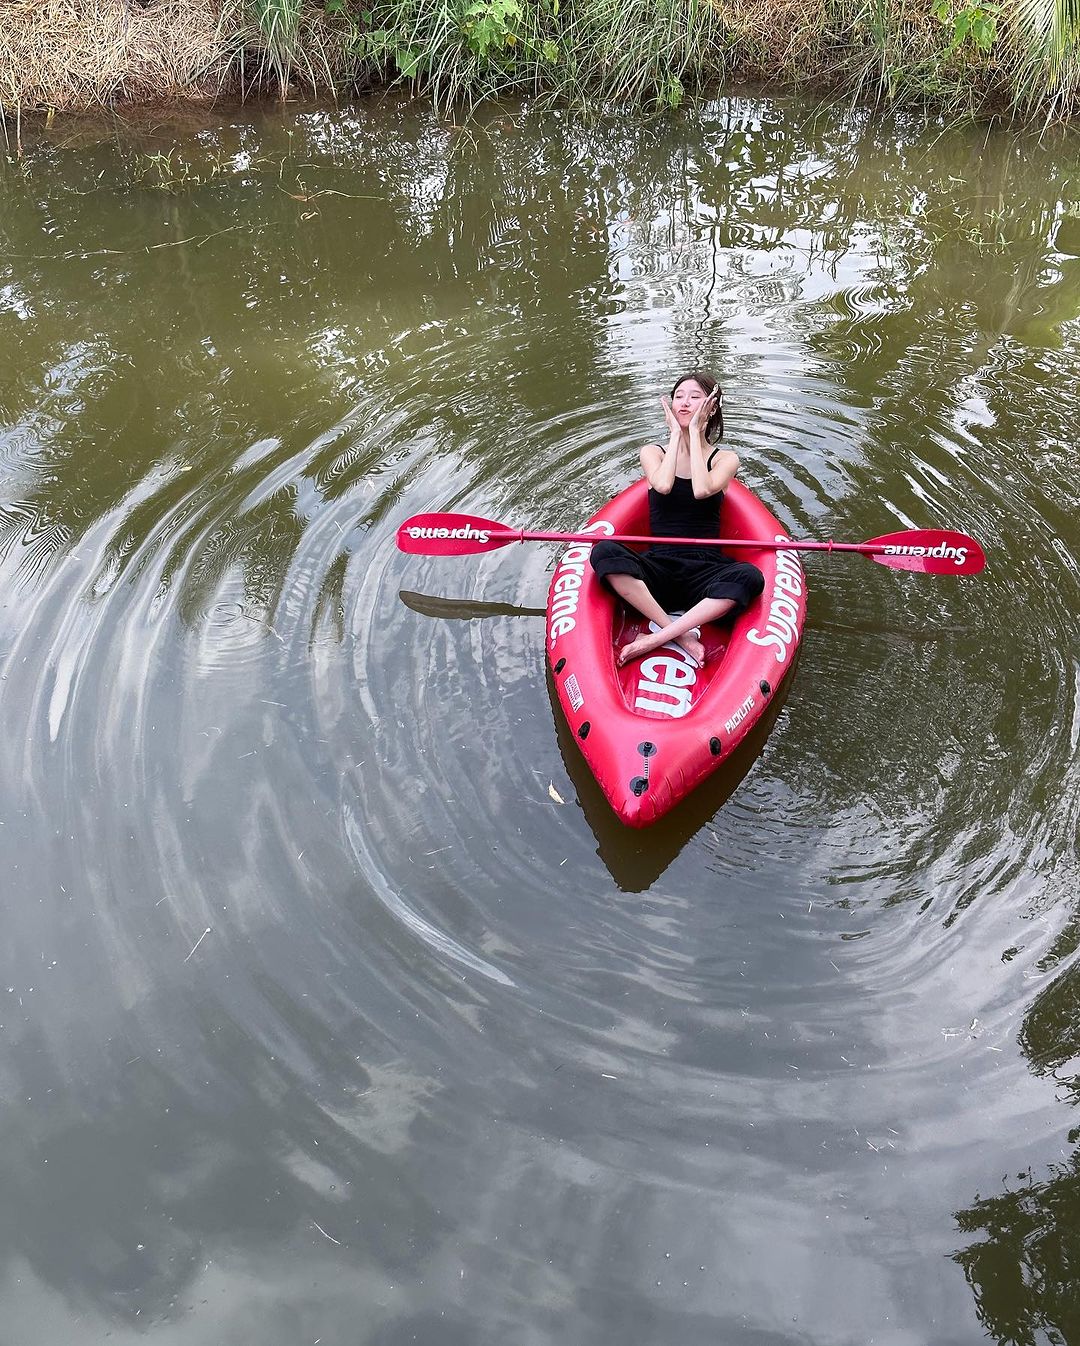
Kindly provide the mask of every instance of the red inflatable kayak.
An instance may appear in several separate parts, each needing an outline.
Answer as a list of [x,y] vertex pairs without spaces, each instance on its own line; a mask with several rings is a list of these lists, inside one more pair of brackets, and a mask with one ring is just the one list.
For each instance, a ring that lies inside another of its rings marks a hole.
[[[610,804],[625,824],[643,828],[664,814],[729,757],[763,713],[793,663],[805,620],[806,584],[797,551],[739,549],[731,554],[756,565],[766,577],[763,593],[735,622],[707,626],[701,631],[707,660],[701,669],[674,642],[620,669],[616,665],[617,651],[647,628],[644,619],[616,599],[594,574],[589,564],[590,543],[573,543],[563,553],[554,571],[547,604],[547,652],[559,701],[575,739]],[[721,509],[722,537],[790,541],[776,519],[748,489],[735,480],[727,490]],[[582,529],[600,539],[612,533],[649,534],[647,484],[643,478],[615,497]]]

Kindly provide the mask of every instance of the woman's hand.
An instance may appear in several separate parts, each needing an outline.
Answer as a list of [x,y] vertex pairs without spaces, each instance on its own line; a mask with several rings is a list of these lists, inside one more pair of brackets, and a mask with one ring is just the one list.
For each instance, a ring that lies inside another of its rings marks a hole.
[[671,402],[669,398],[665,396],[661,398],[661,403],[666,423],[669,431],[669,435],[676,437],[681,436],[681,428],[677,419],[673,411]]
[[698,406],[689,423],[688,430],[697,431],[703,436],[710,420],[718,405],[718,391],[714,389]]

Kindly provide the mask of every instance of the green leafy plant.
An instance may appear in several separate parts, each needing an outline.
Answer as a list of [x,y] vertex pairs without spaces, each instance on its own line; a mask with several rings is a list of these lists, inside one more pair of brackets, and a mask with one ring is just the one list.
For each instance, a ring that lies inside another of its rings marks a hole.
[[519,40],[519,25],[523,11],[519,0],[477,0],[465,10],[462,28],[469,47],[482,59],[488,58],[492,52],[499,52],[515,47]]
[[950,0],[936,0],[933,9],[935,17],[951,31],[949,46],[950,51],[960,50],[968,41],[980,53],[987,54],[994,46],[1001,9],[998,4],[966,4],[956,9]]

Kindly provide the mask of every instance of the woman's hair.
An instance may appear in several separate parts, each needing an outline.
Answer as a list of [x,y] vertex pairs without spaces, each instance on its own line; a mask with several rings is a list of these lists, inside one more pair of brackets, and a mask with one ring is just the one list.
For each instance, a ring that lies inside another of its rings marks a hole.
[[676,392],[683,382],[694,380],[708,395],[715,390],[719,393],[718,404],[706,426],[705,437],[707,442],[712,443],[723,436],[724,430],[722,406],[723,394],[714,378],[703,371],[694,371],[680,376],[672,388],[671,397],[674,398]]

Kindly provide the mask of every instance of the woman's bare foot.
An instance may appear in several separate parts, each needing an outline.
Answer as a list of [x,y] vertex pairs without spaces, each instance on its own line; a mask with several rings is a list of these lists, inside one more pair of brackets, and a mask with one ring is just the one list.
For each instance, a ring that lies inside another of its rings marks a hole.
[[693,633],[688,632],[683,636],[678,638],[677,642],[699,668],[704,666],[705,660],[705,648],[699,637]]
[[[640,658],[670,642],[659,632],[652,632],[639,636],[620,650],[616,664],[621,667],[634,660]],[[705,658],[704,646],[696,633],[687,632],[674,640],[695,663],[697,667],[703,666]]]
[[617,659],[617,666],[622,667],[634,660],[642,657],[656,648],[650,636],[642,635],[620,649]]

